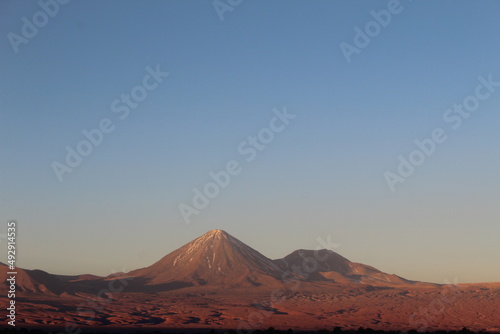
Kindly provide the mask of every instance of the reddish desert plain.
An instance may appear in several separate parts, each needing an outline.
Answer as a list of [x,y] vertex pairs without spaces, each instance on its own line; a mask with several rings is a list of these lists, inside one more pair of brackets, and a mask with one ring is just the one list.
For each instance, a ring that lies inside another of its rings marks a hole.
[[[272,260],[222,230],[212,230],[169,254],[151,266],[130,272],[101,277],[90,275],[68,276],[50,274],[43,271],[17,269],[16,327],[60,329],[75,333],[78,328],[177,329],[239,329],[243,331],[273,327],[277,329],[310,330],[338,328],[349,329],[365,328],[407,331],[459,330],[465,327],[474,331],[500,332],[500,283],[443,285],[413,281],[395,275],[387,274],[367,265],[353,262],[330,250],[298,250],[282,259]],[[8,286],[5,282],[0,291],[3,305],[7,305]],[[2,281],[7,282],[7,267],[2,264]],[[3,324],[8,322],[4,311]]]

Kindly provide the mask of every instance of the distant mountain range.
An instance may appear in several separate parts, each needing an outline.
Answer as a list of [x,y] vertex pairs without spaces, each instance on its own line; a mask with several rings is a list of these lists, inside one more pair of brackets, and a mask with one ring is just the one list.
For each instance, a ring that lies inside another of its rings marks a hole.
[[[355,263],[330,250],[297,250],[281,259],[272,260],[222,230],[212,230],[172,252],[150,266],[129,272],[102,277],[91,275],[77,275],[73,276],[55,275],[39,270],[25,270],[17,267],[16,284],[16,308],[18,325],[30,328],[45,328],[51,331],[74,327],[113,328],[113,332],[119,332],[123,329],[184,329],[188,330],[213,328],[221,330],[236,329],[264,329],[269,327],[298,330],[340,327],[347,329],[367,328],[402,331],[417,330],[459,330],[465,326],[476,331],[500,333],[500,283],[442,285],[412,281],[379,270],[364,264]],[[7,266],[0,263],[0,299],[7,303]],[[7,321],[6,312],[0,320]]]
[[[151,266],[125,273],[104,277],[89,275],[66,276],[50,274],[40,270],[28,270],[18,269],[17,282],[18,291],[22,293],[41,293],[59,295],[64,293],[73,294],[81,292],[91,293],[106,286],[111,281],[125,278],[130,280],[129,291],[148,292],[170,291],[187,287],[224,288],[277,287],[292,282],[300,282],[303,287],[325,287],[329,285],[348,284],[363,284],[375,286],[430,285],[432,284],[407,280],[396,275],[386,273],[367,265],[353,262],[330,250],[296,250],[282,259],[274,260],[270,259],[224,231],[216,229],[208,232],[167,255]],[[6,282],[7,268],[4,264],[0,264],[1,272],[0,279]]]

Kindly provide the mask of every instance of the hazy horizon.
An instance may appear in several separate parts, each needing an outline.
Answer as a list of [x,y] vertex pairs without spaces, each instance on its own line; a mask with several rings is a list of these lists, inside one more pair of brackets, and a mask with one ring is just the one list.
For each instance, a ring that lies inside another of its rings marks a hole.
[[[498,1],[443,1],[439,2],[402,0],[398,3],[389,1],[273,1],[246,1],[222,13],[210,2],[179,1],[121,2],[71,2],[59,5],[58,12],[22,42],[13,42],[12,33],[22,37],[25,22],[42,9],[38,1],[1,1],[0,86],[0,195],[1,247],[5,247],[6,222],[18,221],[18,266],[58,274],[84,274],[109,275],[114,270],[132,270],[150,265],[169,253],[214,228],[224,230],[271,259],[281,258],[298,249],[316,249],[320,238],[340,245],[333,250],[346,258],[412,280],[440,283],[500,282],[499,243],[500,158],[495,153],[500,145],[500,45],[495,37],[500,28]],[[424,160],[391,185],[386,175],[397,175],[401,160]],[[82,141],[92,142],[92,147],[79,146],[88,155],[66,160]],[[198,195],[210,182],[217,185],[213,198]],[[379,32],[366,35],[365,28],[368,22],[378,22]],[[389,21],[378,13],[393,10]],[[213,176],[225,170],[218,185]],[[362,45],[360,35],[368,36],[370,41]]]

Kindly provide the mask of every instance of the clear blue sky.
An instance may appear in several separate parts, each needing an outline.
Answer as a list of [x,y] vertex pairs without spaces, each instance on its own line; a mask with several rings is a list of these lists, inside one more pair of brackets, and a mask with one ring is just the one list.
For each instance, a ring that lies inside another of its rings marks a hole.
[[[220,20],[211,1],[92,2],[75,0],[59,7],[59,12],[15,53],[7,34],[22,34],[23,16],[30,20],[42,9],[36,1],[0,1],[0,222],[15,219],[19,222],[19,266],[63,274],[89,273],[107,275],[114,270],[142,268],[210,229],[221,228],[272,258],[279,258],[298,248],[316,248],[316,238],[330,238],[341,245],[336,251],[346,257],[412,279],[439,282],[457,277],[459,282],[500,281],[499,204],[500,88],[480,104],[479,108],[455,131],[442,118],[446,110],[475,92],[479,75],[500,81],[500,1],[401,1],[402,10],[348,64],[339,46],[342,41],[353,45],[354,29],[374,20],[369,11],[386,9],[389,1],[244,1]],[[200,188],[210,181],[209,172],[220,170],[231,160],[240,161],[243,171],[186,226],[177,206],[192,201],[194,187]],[[399,155],[408,156],[416,147],[413,140],[428,138],[434,128],[443,128],[449,138],[393,193],[385,182],[384,172],[397,170]],[[96,128],[103,117],[112,120],[115,130],[60,183],[51,167],[52,161],[64,162],[67,145],[74,147],[84,138],[82,130]],[[283,109],[297,116],[251,163],[236,151],[239,144],[269,125],[273,108]],[[110,109],[111,102],[143,82],[147,66],[171,73],[124,121]]]

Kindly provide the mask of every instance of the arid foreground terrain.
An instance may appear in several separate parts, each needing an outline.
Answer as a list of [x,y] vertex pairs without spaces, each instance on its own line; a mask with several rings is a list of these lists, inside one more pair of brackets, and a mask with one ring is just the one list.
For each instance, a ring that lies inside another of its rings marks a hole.
[[[346,329],[369,328],[387,330],[458,330],[464,327],[476,331],[500,332],[500,283],[441,285],[410,281],[395,275],[389,275],[369,266],[351,262],[331,250],[312,251],[298,250],[280,260],[271,260],[222,230],[213,230],[169,254],[150,267],[107,277],[99,277],[90,275],[70,276],[53,275],[39,270],[18,270],[17,281],[18,292],[16,308],[17,314],[16,322],[18,327],[57,327],[69,333],[77,333],[77,329],[87,327],[165,328],[264,329],[272,326],[278,329],[331,329],[338,326]],[[1,291],[2,305],[7,305],[7,285]],[[5,283],[7,268],[2,264],[2,278]]]

